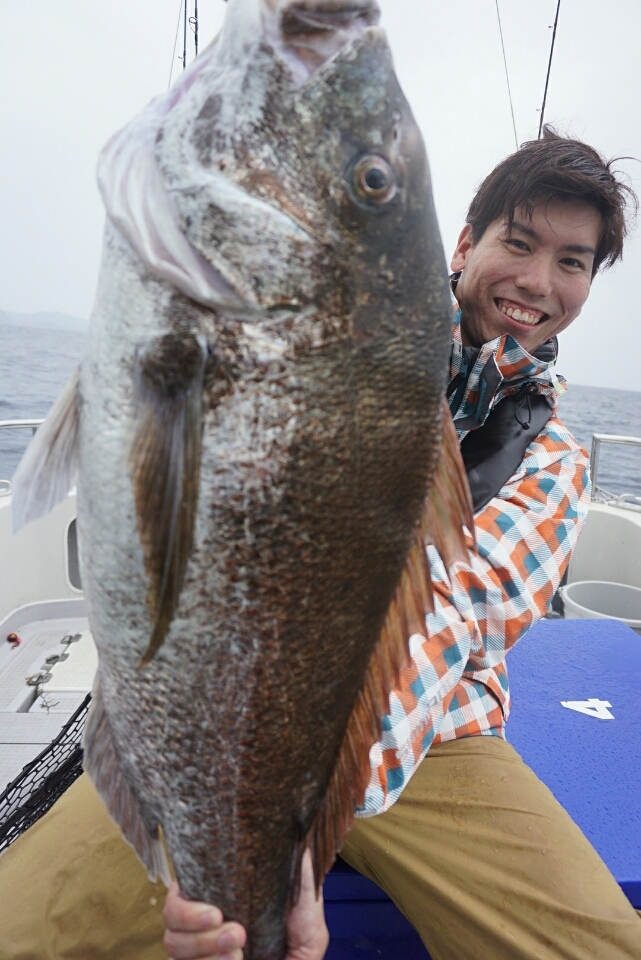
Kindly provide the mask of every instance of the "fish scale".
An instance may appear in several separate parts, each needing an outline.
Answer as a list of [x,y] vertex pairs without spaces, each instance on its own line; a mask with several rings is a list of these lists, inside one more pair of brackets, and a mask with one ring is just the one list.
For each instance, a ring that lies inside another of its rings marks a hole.
[[334,0],[231,0],[223,33],[170,90],[109,142],[101,157],[99,177],[108,217],[100,278],[84,362],[28,451],[14,483],[17,524],[39,514],[77,477],[79,538],[88,614],[100,661],[85,737],[85,766],[111,814],[153,877],[169,878],[167,852],[185,896],[214,903],[248,930],[248,960],[283,960],[286,914],[297,898],[302,852],[311,847],[318,886],[342,843],[369,779],[369,754],[406,657],[409,634],[422,630],[431,595],[426,545],[433,540],[447,563],[468,557],[462,526],[474,527],[455,432],[442,411],[450,324],[449,290],[422,140],[396,79],[375,3]]

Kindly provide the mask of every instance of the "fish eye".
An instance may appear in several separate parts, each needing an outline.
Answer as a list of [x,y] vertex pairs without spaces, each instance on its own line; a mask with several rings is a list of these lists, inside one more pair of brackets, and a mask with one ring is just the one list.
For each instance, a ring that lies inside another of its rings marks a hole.
[[370,204],[381,205],[385,204],[392,200],[397,191],[397,181],[395,172],[389,163],[380,156],[371,155],[361,159],[354,168],[352,176],[352,185],[355,193],[358,198]]

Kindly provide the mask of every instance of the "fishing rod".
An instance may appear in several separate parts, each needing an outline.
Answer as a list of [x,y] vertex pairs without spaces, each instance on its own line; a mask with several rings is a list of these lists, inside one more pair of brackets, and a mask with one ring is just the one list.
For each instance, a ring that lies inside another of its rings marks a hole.
[[183,55],[181,59],[183,64],[183,72],[186,68],[187,56],[187,35],[188,13],[188,0],[184,0],[184,8],[183,31]]
[[194,38],[195,56],[198,56],[199,27],[198,4],[198,0],[194,0],[194,12],[193,16],[189,16],[188,9],[188,0],[184,0],[183,38],[183,55],[181,59],[183,64],[183,70],[186,70],[187,60],[187,46],[188,24],[192,31]]
[[508,70],[505,48],[502,27],[498,0],[495,0],[496,9],[502,50],[509,101],[516,149],[518,150],[519,146],[514,113],[513,103],[510,84]]
[[182,55],[177,58],[183,64],[183,72],[187,65],[188,43],[188,23],[194,37],[194,47],[195,57],[198,57],[199,47],[199,15],[198,0],[194,0],[194,7],[193,16],[189,16],[189,0],[180,0],[170,71],[168,84],[168,88],[170,87],[173,74],[173,70],[176,58],[176,51],[180,29],[181,21],[183,26],[183,50]]
[[561,0],[558,0],[553,28],[551,47],[544,92],[538,135],[537,139],[541,139],[544,122],[544,118],[551,68],[553,56],[558,23]]
[[190,23],[194,37],[195,53],[195,57],[199,56],[198,55],[199,28],[198,9],[198,0],[194,0],[194,15],[190,19]]
[[[537,139],[541,139],[544,124],[545,110],[554,51],[560,10],[561,0],[557,0],[556,14],[552,28],[553,31],[542,105],[540,109],[540,119]],[[498,0],[495,0],[496,11],[500,36],[508,94],[510,106],[513,130],[516,147],[518,149],[518,141],[513,104],[508,71],[502,26]]]

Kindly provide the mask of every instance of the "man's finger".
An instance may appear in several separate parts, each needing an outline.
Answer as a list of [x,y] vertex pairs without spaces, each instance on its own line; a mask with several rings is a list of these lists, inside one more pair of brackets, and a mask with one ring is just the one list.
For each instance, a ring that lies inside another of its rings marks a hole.
[[242,960],[242,948],[245,942],[244,930],[239,924],[229,923],[222,926],[219,930],[202,933],[189,933],[167,930],[164,939],[164,945],[171,960],[207,960],[212,956],[219,960]]
[[324,917],[322,891],[316,896],[312,862],[310,851],[306,850],[303,858],[301,874],[301,887],[298,902],[290,913],[287,924],[288,953],[286,960],[322,960],[329,942],[329,936]]
[[[194,957],[193,960],[243,960],[243,953],[241,949],[231,952],[233,953],[218,954],[218,953],[204,957],[202,956]],[[168,960],[178,960],[178,957],[168,957]]]
[[169,889],[163,913],[163,919],[167,930],[192,933],[219,928],[223,922],[222,912],[215,906],[187,900],[180,895],[178,884],[174,881]]
[[[224,954],[216,954],[205,957],[192,958],[194,960],[243,960],[243,955],[242,950],[237,950],[232,953]],[[178,958],[168,957],[168,960],[178,960]]]
[[301,869],[301,887],[300,896],[308,900],[312,900],[316,901],[322,897],[322,886],[317,896],[316,892],[311,851],[307,848],[304,853]]

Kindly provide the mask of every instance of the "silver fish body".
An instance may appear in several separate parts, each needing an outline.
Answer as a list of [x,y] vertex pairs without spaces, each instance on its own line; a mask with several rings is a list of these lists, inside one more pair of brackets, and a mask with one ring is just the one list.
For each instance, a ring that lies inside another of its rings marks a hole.
[[367,710],[366,678],[410,551],[441,447],[441,408],[450,325],[449,293],[422,140],[396,78],[374,3],[342,0],[231,0],[226,29],[174,92],[108,145],[100,176],[108,213],[100,280],[78,390],[78,512],[83,582],[100,662],[93,713],[86,737],[87,767],[110,810],[152,873],[165,871],[157,828],[162,831],[184,895],[218,904],[249,929],[248,958],[274,960],[284,955],[283,916],[294,898],[303,848],[312,845],[321,871],[330,863],[362,794],[378,717],[359,736],[345,733],[358,703]]

